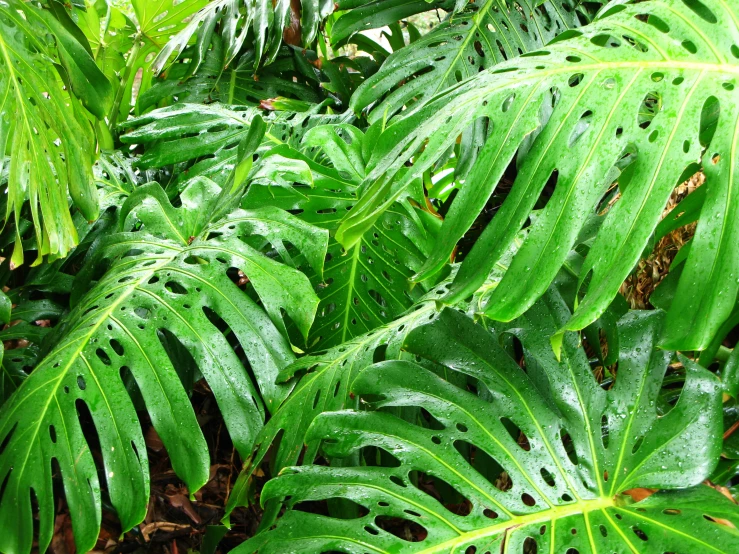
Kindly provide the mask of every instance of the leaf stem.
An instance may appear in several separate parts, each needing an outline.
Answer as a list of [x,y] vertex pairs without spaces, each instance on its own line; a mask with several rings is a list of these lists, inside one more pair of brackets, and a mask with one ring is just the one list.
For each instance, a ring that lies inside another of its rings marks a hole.
[[134,62],[138,56],[138,53],[141,46],[141,34],[137,33],[134,38],[133,45],[129,53],[126,64],[120,79],[114,102],[108,117],[108,127],[113,134],[117,121],[121,103],[126,84],[128,81]]
[[229,105],[233,103],[234,94],[235,90],[236,76],[236,70],[232,68],[229,85],[228,100]]

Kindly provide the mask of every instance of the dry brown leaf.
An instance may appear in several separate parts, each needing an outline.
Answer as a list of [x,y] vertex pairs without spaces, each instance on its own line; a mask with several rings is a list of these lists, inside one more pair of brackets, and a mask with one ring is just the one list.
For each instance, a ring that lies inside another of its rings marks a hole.
[[729,499],[732,503],[737,504],[736,500],[728,488],[720,485],[715,484],[708,480],[707,480],[702,483],[716,490]]
[[167,532],[171,532],[183,529],[188,529],[191,525],[186,525],[173,523],[169,522],[159,521],[146,524],[141,524],[139,527],[143,537],[146,542],[149,542],[151,537],[156,531],[161,530]]
[[630,496],[635,502],[639,502],[650,496],[655,493],[659,489],[639,488],[635,488],[624,491],[622,494]]
[[145,438],[145,442],[147,447],[153,451],[159,453],[165,448],[157,432],[153,426],[150,426],[146,433]]
[[[650,307],[649,298],[656,287],[662,281],[669,271],[670,264],[681,247],[691,239],[697,225],[693,223],[677,229],[660,240],[648,257],[640,261],[636,269],[626,280],[620,288],[620,292],[628,302],[632,309],[644,309]],[[679,204],[686,197],[705,183],[705,175],[701,171],[674,189],[662,215],[663,219],[669,215]]]

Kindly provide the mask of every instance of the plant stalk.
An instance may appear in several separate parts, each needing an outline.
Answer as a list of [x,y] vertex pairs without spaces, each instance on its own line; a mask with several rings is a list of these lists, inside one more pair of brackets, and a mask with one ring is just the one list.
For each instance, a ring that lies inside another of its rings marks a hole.
[[131,71],[141,46],[140,33],[137,33],[134,38],[133,45],[129,53],[126,64],[120,79],[114,102],[108,117],[108,127],[113,134],[116,125],[122,99],[126,84],[130,76]]

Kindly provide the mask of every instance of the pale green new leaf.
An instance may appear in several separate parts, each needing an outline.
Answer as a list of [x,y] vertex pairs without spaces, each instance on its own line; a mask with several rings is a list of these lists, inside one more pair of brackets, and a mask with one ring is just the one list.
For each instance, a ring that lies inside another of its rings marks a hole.
[[[112,88],[91,57],[88,46],[81,43],[48,11],[28,2],[9,0],[0,6],[0,153],[9,153],[11,158],[7,162],[0,156],[0,174],[8,162],[7,210],[3,215],[6,221],[12,216],[18,226],[24,202],[29,202],[36,236],[39,263],[43,255],[64,256],[78,241],[69,210],[68,192],[80,212],[89,220],[98,216],[98,204],[91,169],[94,158],[94,141],[91,129],[79,101],[96,117],[102,118],[112,100]],[[23,251],[19,235],[13,255],[15,266],[23,262]]]
[[[154,74],[152,68],[160,51],[165,48],[171,38],[187,26],[187,20],[208,4],[208,0],[131,0],[134,16],[133,21],[126,20],[124,29],[116,29],[114,42],[122,46],[127,44],[125,38],[130,37],[131,46],[126,55],[125,66],[118,73],[116,94],[112,109],[108,116],[108,122],[111,131],[115,130],[117,123],[126,120],[133,103],[135,83],[140,95],[151,87]],[[120,20],[108,21],[108,25],[118,25]],[[87,32],[95,30],[94,20]]]

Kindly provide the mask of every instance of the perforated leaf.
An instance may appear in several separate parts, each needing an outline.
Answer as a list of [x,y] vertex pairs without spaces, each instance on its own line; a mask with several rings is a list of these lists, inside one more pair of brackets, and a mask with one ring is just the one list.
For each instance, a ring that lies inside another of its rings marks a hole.
[[[661,345],[671,348],[703,350],[732,310],[739,285],[739,260],[734,246],[738,237],[734,172],[737,129],[737,94],[739,13],[735,4],[719,0],[655,0],[643,3],[613,5],[596,22],[535,53],[502,64],[452,88],[393,122],[381,137],[370,167],[370,184],[398,167],[428,139],[428,143],[405,178],[408,183],[442,156],[465,128],[480,118],[491,121],[492,129],[445,221],[438,250],[417,279],[431,275],[474,221],[518,150],[518,175],[507,198],[473,249],[461,271],[450,301],[470,294],[484,278],[486,271],[525,223],[540,197],[548,202],[536,219],[508,274],[489,302],[487,314],[504,322],[520,315],[544,292],[566,258],[588,216],[607,208],[599,203],[616,177],[621,198],[610,208],[580,272],[581,286],[587,282],[587,293],[565,329],[582,329],[604,311],[641,255],[674,187],[702,163],[707,177],[707,191],[693,244],[668,317]],[[371,185],[359,208],[347,216],[336,234],[347,248],[404,191],[401,184],[389,195],[378,185]],[[555,183],[553,192],[541,194],[547,182]]]
[[[658,413],[655,402],[672,353],[654,349],[662,317],[660,313],[631,312],[619,324],[619,363],[614,385],[606,389],[599,384],[574,333],[565,335],[561,362],[555,359],[546,337],[567,314],[560,299],[551,292],[509,331],[521,340],[524,354],[523,369],[503,350],[495,336],[460,313],[447,309],[434,321],[409,333],[404,349],[467,376],[468,387],[457,386],[411,361],[386,361],[361,371],[352,388],[368,411],[341,411],[318,416],[308,433],[308,441],[323,439],[323,452],[342,467],[308,466],[288,469],[265,486],[261,500],[285,499],[288,505],[326,499],[347,499],[358,505],[354,514],[338,512],[322,515],[289,509],[274,530],[255,536],[238,551],[283,552],[339,550],[349,552],[583,552],[732,552],[739,545],[735,530],[739,517],[737,506],[712,489],[699,484],[715,466],[720,452],[720,394],[717,380],[708,371],[681,357],[688,376],[678,402],[666,413]],[[636,504],[624,493],[636,488],[683,489],[659,492]],[[418,407],[430,414],[418,424],[396,415]]]
[[[11,554],[31,552],[34,531],[33,498],[38,503],[38,546],[43,551],[51,541],[55,509],[52,474],[60,472],[78,551],[90,551],[97,540],[101,514],[100,478],[106,479],[108,495],[125,531],[144,519],[150,494],[146,447],[135,408],[124,382],[134,381],[178,475],[193,493],[208,480],[210,462],[206,445],[179,375],[174,360],[190,360],[211,387],[237,451],[248,454],[267,410],[273,410],[287,396],[289,386],[275,384],[276,373],[295,359],[289,343],[282,333],[282,309],[300,328],[308,328],[318,302],[305,275],[252,248],[239,237],[261,236],[278,248],[285,239],[319,263],[325,254],[326,234],[276,210],[237,211],[220,221],[209,221],[219,199],[219,188],[209,180],[196,179],[180,194],[181,207],[174,208],[156,183],[137,188],[122,208],[121,228],[139,230],[104,235],[77,279],[89,290],[55,331],[59,340],[0,411],[0,480],[3,484],[0,506],[0,550]],[[79,418],[88,411],[100,444],[103,464],[98,468]],[[232,280],[238,269],[250,280],[262,307]],[[244,364],[249,364],[257,383],[251,382]]]
[[[79,101],[96,117],[102,118],[113,99],[112,87],[89,53],[89,45],[83,44],[49,12],[29,2],[9,0],[0,5],[0,154],[10,153],[10,159],[0,156],[0,174],[8,163],[7,209],[3,215],[6,221],[12,217],[18,226],[24,202],[29,201],[40,263],[42,255],[63,256],[77,243],[77,234],[69,212],[68,192],[81,213],[89,220],[98,216],[97,194],[92,181],[91,167],[94,160],[94,152],[92,132]],[[13,264],[20,265],[24,258],[19,234],[13,256]]]
[[[229,177],[236,161],[239,142],[247,136],[252,119],[261,113],[257,108],[245,106],[226,106],[218,104],[191,104],[183,103],[152,111],[145,115],[125,122],[120,128],[128,131],[119,138],[125,144],[142,144],[146,150],[136,164],[142,168],[159,168],[172,164],[189,163],[188,172],[179,177],[183,181],[197,175],[208,177],[221,185]],[[282,144],[298,145],[306,131],[316,125],[332,122],[342,122],[351,118],[351,114],[333,115],[319,113],[323,106],[316,105],[306,112],[274,112],[265,118],[267,127],[260,153]]]
[[[412,287],[408,280],[422,265],[433,246],[433,235],[440,222],[436,218],[413,207],[408,201],[394,205],[349,251],[345,250],[334,240],[330,241],[323,276],[315,276],[313,283],[321,302],[308,343],[314,350],[331,347],[390,322],[409,308],[425,291],[423,287]],[[365,156],[371,146],[371,139],[355,127],[349,125],[315,126],[305,134],[302,143],[303,151],[321,153],[322,164],[288,146],[275,148],[262,159],[255,175],[255,182],[245,195],[242,205],[247,208],[273,205],[290,211],[307,222],[334,232],[341,217],[355,205],[357,188],[365,175]]]
[[[256,60],[261,60],[264,54],[267,63],[273,61],[286,33],[298,34],[291,26],[299,20],[302,43],[308,45],[315,39],[319,23],[333,11],[334,5],[327,0],[303,0],[292,7],[290,0],[251,0],[242,2],[241,0],[215,0],[204,6],[188,23],[186,27],[177,33],[161,51],[154,63],[154,69],[157,73],[163,69],[172,55],[179,57],[187,46],[195,39],[195,54],[190,64],[190,73],[196,72],[211,43],[213,35],[217,28],[225,49],[223,61],[225,67],[229,65],[244,44],[247,36],[251,36]],[[295,45],[297,37],[291,36],[291,43]]]
[[371,107],[370,120],[374,121],[395,114],[407,105],[429,99],[445,89],[503,61],[540,48],[562,32],[581,26],[581,21],[588,22],[592,15],[574,0],[554,0],[536,8],[534,0],[524,0],[515,4],[502,0],[476,0],[467,4],[462,13],[452,13],[440,24],[412,44],[393,53],[376,73],[363,84],[352,98],[352,109],[359,110]]
[[[320,414],[356,406],[352,391],[352,383],[358,374],[373,363],[383,360],[414,359],[402,350],[403,343],[412,330],[431,321],[437,316],[439,308],[435,301],[451,285],[449,279],[431,290],[405,313],[388,324],[329,349],[301,358],[281,372],[277,382],[299,379],[290,395],[262,430],[256,440],[253,454],[241,473],[228,502],[227,517],[236,507],[249,505],[253,477],[273,447],[274,457],[271,463],[273,474],[277,475],[281,470],[302,460],[306,464],[313,461],[318,451],[319,442],[308,439],[307,433],[311,424]],[[267,529],[277,515],[282,502],[273,501],[268,504],[261,526]],[[485,287],[494,288],[505,271],[505,266],[495,267]]]

